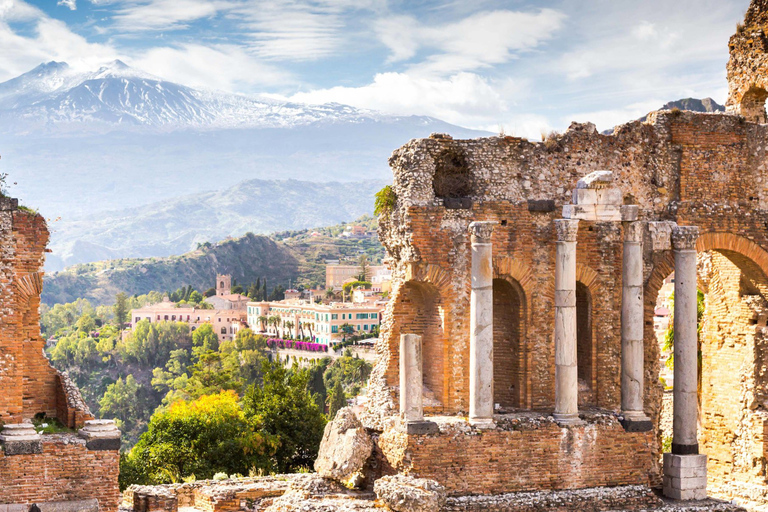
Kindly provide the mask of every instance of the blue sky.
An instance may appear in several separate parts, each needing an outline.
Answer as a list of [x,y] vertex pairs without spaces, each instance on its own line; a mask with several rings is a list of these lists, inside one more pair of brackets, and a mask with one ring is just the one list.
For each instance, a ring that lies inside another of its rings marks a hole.
[[571,0],[549,1],[296,0],[0,0],[0,82],[27,71],[44,61],[65,61],[77,68],[94,69],[116,57],[137,68],[182,84],[248,94],[259,93],[303,102],[318,103],[333,101],[390,113],[430,115],[463,126],[537,138],[542,131],[564,130],[572,120],[595,122],[602,129],[638,117],[672,99],[710,96],[722,104],[726,97],[725,66],[728,57],[727,42],[748,6],[749,0]]

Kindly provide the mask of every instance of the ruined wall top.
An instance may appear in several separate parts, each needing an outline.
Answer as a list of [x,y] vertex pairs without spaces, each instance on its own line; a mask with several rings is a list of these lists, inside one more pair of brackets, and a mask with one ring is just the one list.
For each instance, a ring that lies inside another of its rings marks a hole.
[[731,37],[729,44],[730,57],[727,67],[727,71],[729,87],[729,95],[726,105],[727,111],[745,116],[749,121],[766,123],[765,101],[768,96],[768,39],[765,34],[768,29],[768,0],[752,0],[751,4],[747,11],[744,22],[738,25],[736,33]]

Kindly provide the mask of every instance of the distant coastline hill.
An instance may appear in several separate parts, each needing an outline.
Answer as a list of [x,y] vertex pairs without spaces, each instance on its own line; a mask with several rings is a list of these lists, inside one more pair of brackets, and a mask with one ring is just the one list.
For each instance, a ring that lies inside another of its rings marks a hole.
[[375,193],[386,184],[386,180],[369,180],[353,182],[314,182],[294,180],[265,180],[253,179],[222,190],[189,195],[132,208],[103,212],[52,222],[50,226],[53,231],[50,247],[52,251],[46,258],[46,272],[55,272],[76,264],[110,259],[160,257],[182,254],[196,248],[199,244],[241,236],[246,233],[262,234],[291,230],[300,230],[315,226],[329,226],[372,213]]
[[[181,255],[162,258],[121,259],[81,264],[70,267],[64,271],[45,275],[42,297],[43,302],[49,305],[74,301],[79,298],[85,298],[96,304],[112,304],[116,293],[123,292],[140,295],[153,291],[173,290],[189,285],[202,292],[214,285],[217,272],[231,274],[237,283],[245,286],[265,277],[270,291],[275,285],[316,286],[325,283],[325,260],[357,261],[362,254],[366,254],[372,263],[380,261],[384,254],[383,248],[376,237],[364,238],[341,238],[337,236],[345,229],[344,224],[329,227],[285,232],[267,236],[249,233],[241,237],[228,239],[215,244],[206,243],[194,250]],[[365,215],[353,223],[365,225],[368,230],[374,229],[375,220]]]

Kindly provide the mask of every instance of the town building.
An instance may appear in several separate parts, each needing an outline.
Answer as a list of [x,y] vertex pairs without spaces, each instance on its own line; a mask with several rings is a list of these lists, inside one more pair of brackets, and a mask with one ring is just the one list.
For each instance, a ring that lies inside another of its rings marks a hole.
[[[310,337],[319,343],[328,344],[342,340],[344,336],[342,326],[348,323],[357,334],[368,334],[376,332],[380,324],[382,305],[346,303],[316,304],[303,300],[293,300],[272,302],[248,302],[248,323],[254,331],[281,337]],[[281,323],[276,326],[263,319],[278,316]]]
[[240,329],[246,326],[246,309],[203,309],[190,306],[179,306],[171,301],[165,296],[162,302],[131,310],[131,318],[132,326],[143,320],[149,321],[151,323],[167,321],[174,322],[184,322],[190,325],[192,332],[207,322],[211,325],[221,341],[233,340]]
[[[349,282],[356,281],[361,271],[360,265],[348,265],[330,264],[326,266],[326,289],[337,290],[341,289],[343,285]],[[366,269],[366,279],[370,281],[375,276],[380,275],[385,276],[388,270],[385,266],[368,265]]]
[[245,311],[247,302],[250,300],[246,295],[231,293],[232,281],[231,275],[217,275],[216,284],[216,294],[204,300],[218,310],[228,310]]

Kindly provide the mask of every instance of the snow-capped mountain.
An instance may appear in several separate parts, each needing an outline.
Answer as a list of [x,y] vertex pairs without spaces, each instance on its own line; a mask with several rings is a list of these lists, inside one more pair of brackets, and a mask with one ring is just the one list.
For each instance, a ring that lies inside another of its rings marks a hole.
[[338,104],[330,104],[315,106],[279,101],[264,97],[251,97],[215,91],[199,90],[164,80],[128,66],[117,60],[92,72],[75,72],[64,62],[49,62],[0,85],[0,120],[3,132],[45,128],[50,130],[63,123],[88,123],[150,127],[169,129],[182,128],[211,129],[234,128],[285,128],[322,121],[343,122],[360,122],[367,119],[393,120],[398,118]]
[[[228,212],[201,215],[190,200],[177,201],[179,197],[242,190],[241,183],[257,180],[298,180],[323,183],[392,179],[387,161],[392,151],[412,139],[440,131],[461,138],[489,135],[422,116],[393,116],[337,104],[311,105],[283,102],[261,96],[247,96],[198,89],[163,80],[116,61],[89,72],[75,71],[65,63],[49,62],[0,85],[0,173],[8,173],[11,194],[51,219],[52,246],[49,268],[61,268],[54,263],[86,262],[107,257],[132,256],[140,246],[142,256],[166,255],[181,250],[177,238],[188,237],[190,244],[207,233],[269,232],[263,211],[292,217],[286,208],[314,213],[330,207],[340,211],[369,202],[372,212],[373,200],[367,189],[359,188],[358,197],[350,197],[347,187],[338,186],[340,196],[329,204],[330,194],[303,185],[296,195],[277,197],[262,186],[264,193],[247,192],[252,201],[245,200],[237,207],[245,211],[235,224]],[[120,211],[133,211],[146,222],[122,228],[117,238],[109,222]],[[181,204],[172,211],[198,223],[199,229],[173,222],[163,204]],[[310,214],[291,224],[292,229],[316,226]],[[93,218],[105,219],[95,231]]]

